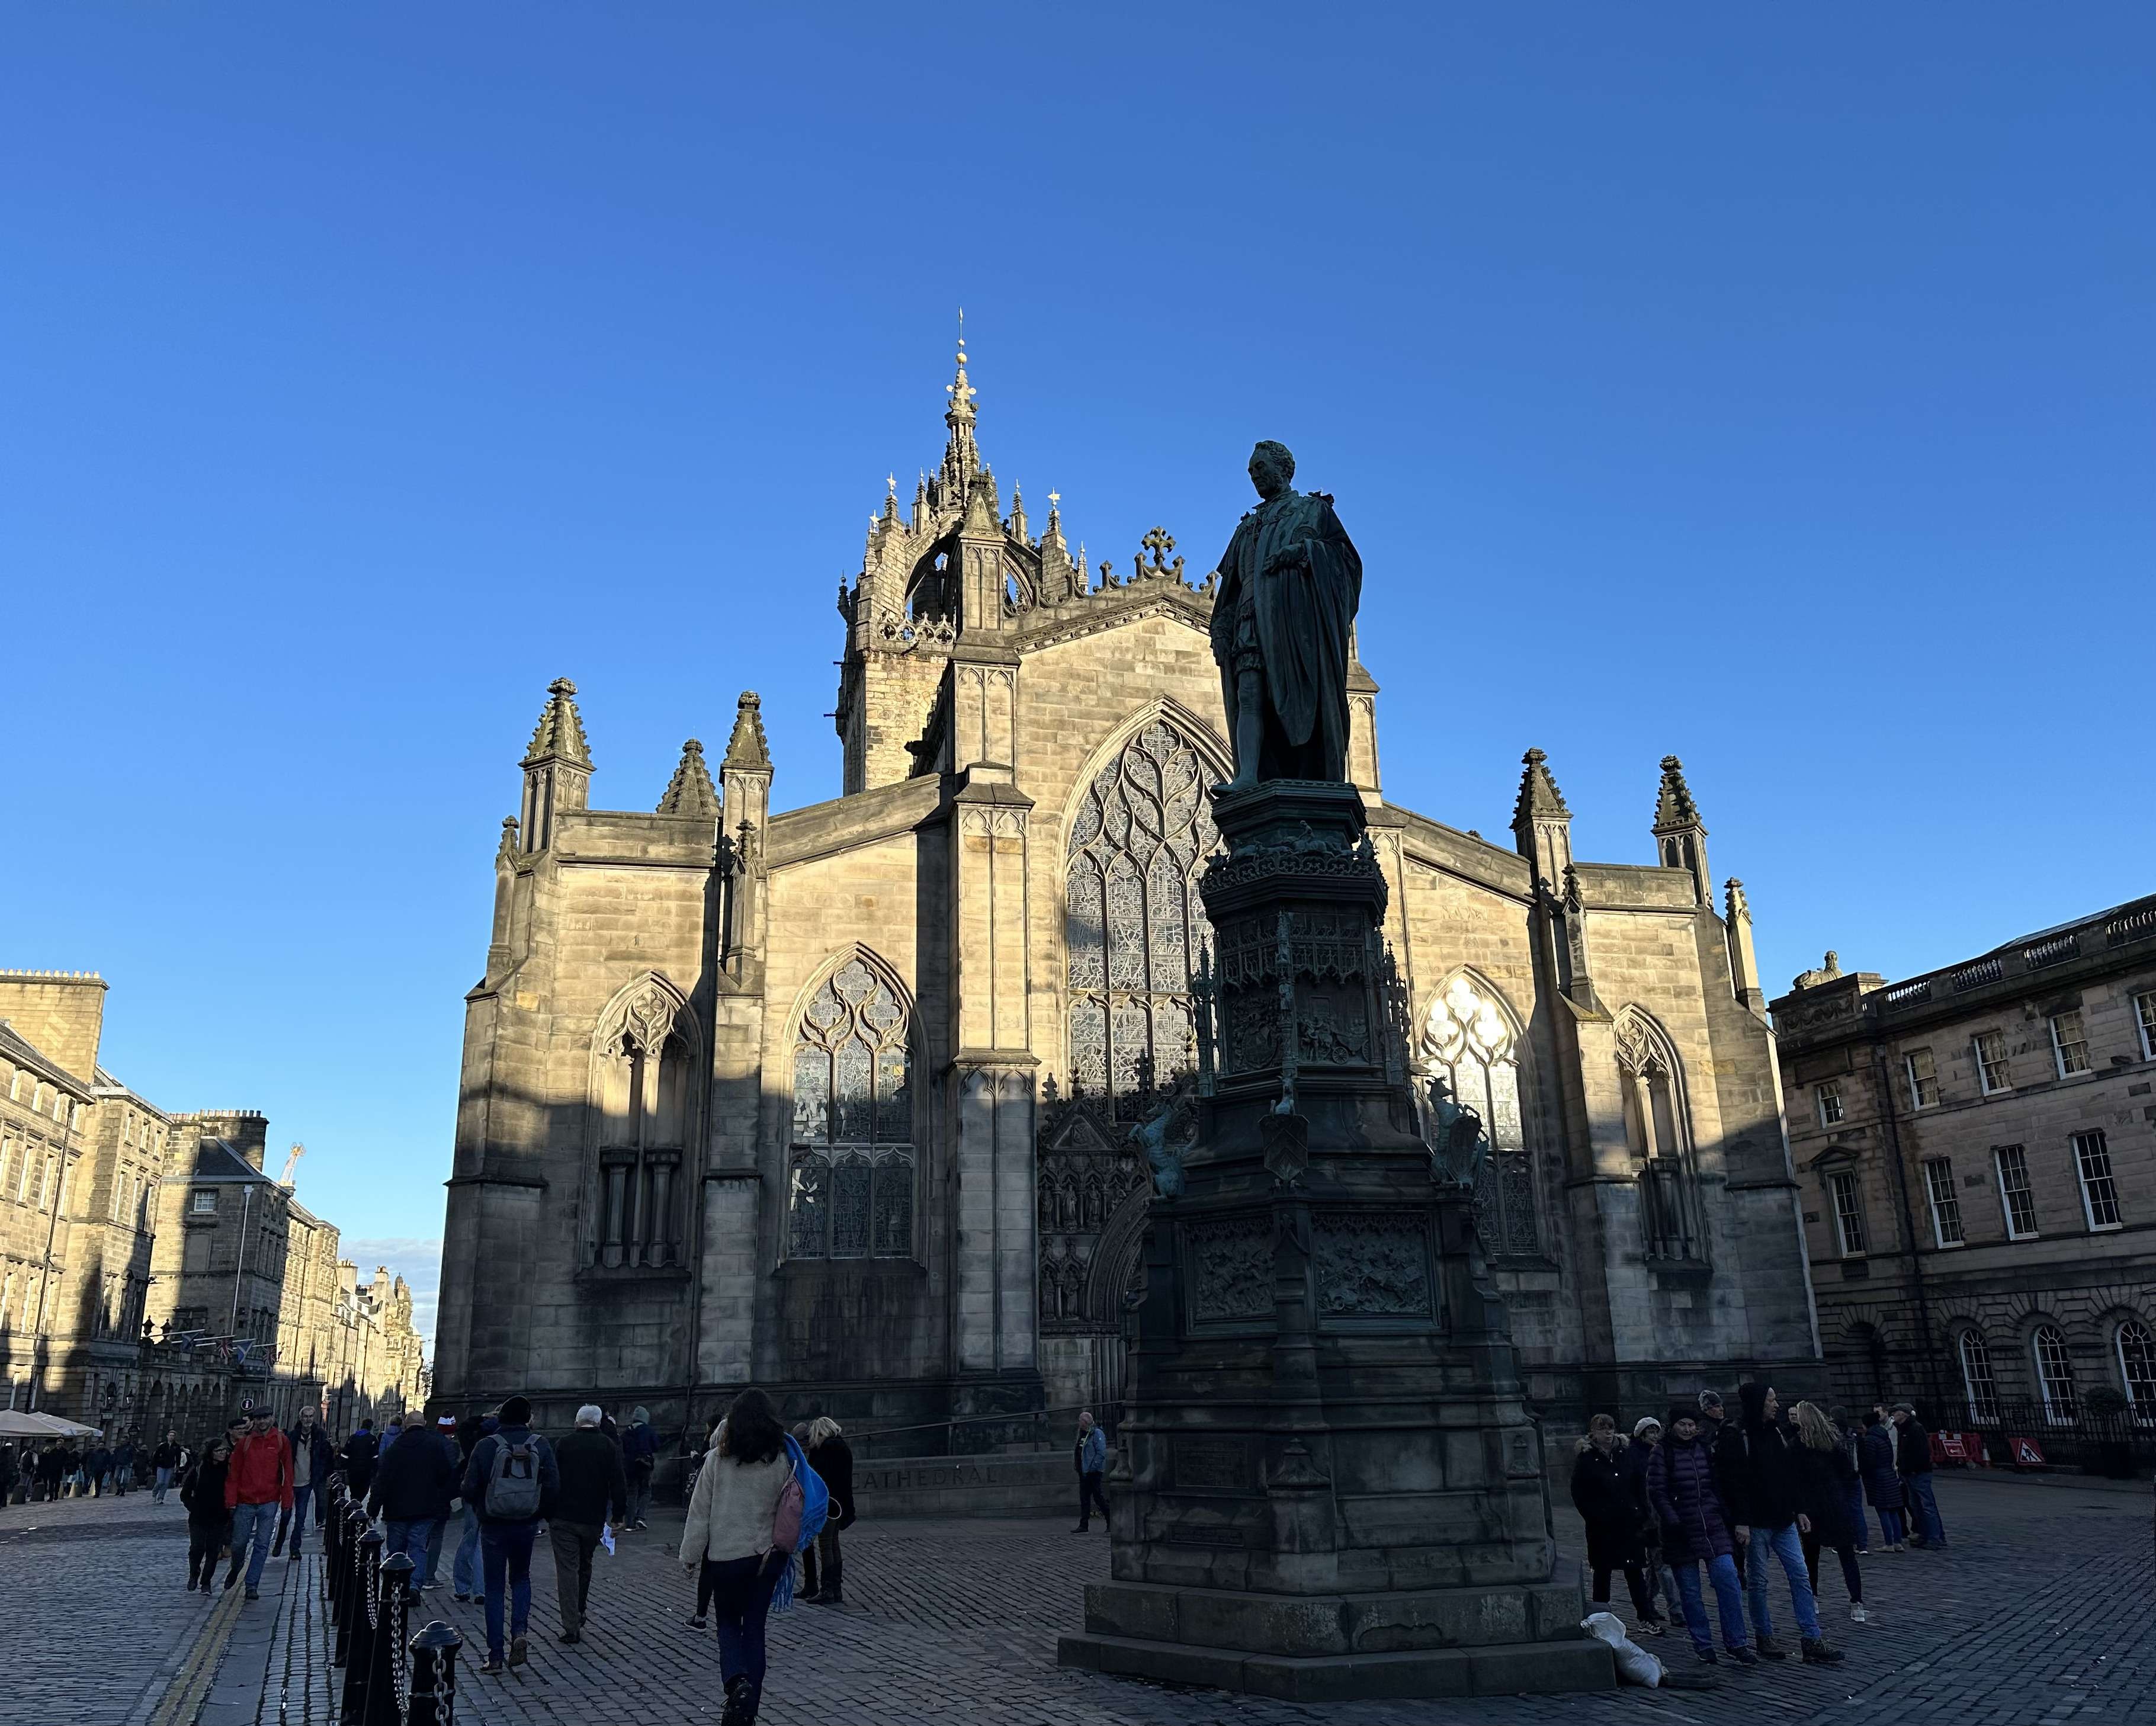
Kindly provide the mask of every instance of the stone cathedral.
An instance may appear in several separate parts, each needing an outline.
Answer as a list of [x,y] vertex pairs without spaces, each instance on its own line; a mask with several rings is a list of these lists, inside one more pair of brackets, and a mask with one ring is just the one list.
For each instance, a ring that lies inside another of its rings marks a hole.
[[[1157,528],[1127,573],[1071,552],[1054,496],[1040,533],[983,460],[962,348],[940,463],[903,513],[893,486],[838,601],[845,633],[837,701],[844,794],[781,812],[757,695],[742,694],[716,773],[691,740],[650,811],[593,807],[594,763],[570,681],[553,683],[522,763],[521,807],[503,824],[486,969],[468,1001],[437,1347],[436,1401],[457,1409],[524,1391],[556,1425],[594,1394],[678,1429],[751,1382],[863,1429],[1118,1400],[1142,1277],[1148,1176],[1132,1128],[1162,1117],[1179,1131],[1195,1056],[1191,992],[1211,935],[1194,882],[1217,841],[1207,789],[1229,771],[1219,677],[1207,634],[1214,585]],[[1475,1214],[1533,1405],[1559,1429],[1602,1407],[1660,1411],[1669,1395],[1764,1370],[1801,1388],[1818,1354],[1796,1189],[1743,889],[1711,881],[1705,825],[1676,758],[1665,758],[1642,863],[1575,860],[1568,809],[1542,750],[1527,749],[1508,846],[1383,801],[1376,681],[1352,667],[1350,767],[1389,891],[1384,921],[1418,1061],[1481,1112],[1491,1141]]]

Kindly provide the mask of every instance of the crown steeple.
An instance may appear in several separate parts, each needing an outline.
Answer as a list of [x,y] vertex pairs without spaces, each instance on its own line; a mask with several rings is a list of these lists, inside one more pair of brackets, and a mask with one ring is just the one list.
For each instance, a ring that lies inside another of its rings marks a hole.
[[955,380],[945,391],[951,399],[944,418],[949,434],[940,477],[945,499],[957,500],[966,494],[981,465],[975,437],[976,410],[973,403],[977,393],[968,383],[967,355],[961,311]]

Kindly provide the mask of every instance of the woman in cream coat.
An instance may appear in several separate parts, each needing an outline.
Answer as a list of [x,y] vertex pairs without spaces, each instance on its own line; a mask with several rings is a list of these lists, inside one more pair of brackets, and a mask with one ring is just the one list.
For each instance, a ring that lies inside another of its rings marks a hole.
[[700,1471],[690,1504],[679,1558],[685,1567],[701,1573],[710,1590],[727,1701],[720,1726],[751,1726],[757,1716],[766,1668],[766,1621],[774,1585],[792,1554],[774,1544],[773,1522],[782,1494],[793,1474],[781,1425],[769,1397],[753,1387],[739,1394],[719,1427],[714,1448]]

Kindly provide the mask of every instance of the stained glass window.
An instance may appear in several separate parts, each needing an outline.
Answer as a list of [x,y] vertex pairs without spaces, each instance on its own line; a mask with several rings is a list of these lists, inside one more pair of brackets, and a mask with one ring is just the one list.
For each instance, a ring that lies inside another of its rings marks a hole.
[[1156,721],[1134,736],[1085,790],[1067,843],[1066,932],[1070,1072],[1075,1088],[1111,1100],[1119,1118],[1137,1114],[1147,1084],[1163,1085],[1195,1065],[1195,1046],[1188,1001],[1189,976],[1204,928],[1204,912],[1195,889],[1196,870],[1218,842],[1204,789],[1207,769],[1195,747],[1165,721]]
[[794,1061],[793,1132],[788,1175],[788,1254],[797,1258],[908,1257],[914,1251],[915,1157],[905,1009],[891,986],[865,963],[855,958],[841,965],[818,990],[804,1011]]
[[1491,1152],[1478,1180],[1476,1205],[1486,1250],[1496,1254],[1534,1255],[1539,1251],[1534,1174],[1523,1134],[1515,1035],[1511,1020],[1493,997],[1465,973],[1455,976],[1440,992],[1425,1017],[1420,1049],[1424,1075],[1445,1076],[1454,1097],[1481,1116]]

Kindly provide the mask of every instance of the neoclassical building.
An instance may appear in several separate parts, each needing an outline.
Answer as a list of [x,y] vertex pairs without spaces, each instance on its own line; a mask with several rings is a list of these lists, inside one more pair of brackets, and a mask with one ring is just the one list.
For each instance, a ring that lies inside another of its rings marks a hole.
[[[746,1382],[874,1426],[1116,1399],[1147,1188],[1127,1135],[1192,1069],[1191,978],[1209,935],[1194,878],[1216,842],[1206,790],[1229,767],[1208,626],[1214,583],[1156,528],[1127,573],[1073,553],[1054,497],[1040,532],[982,460],[962,352],[941,462],[906,510],[889,494],[838,604],[845,626],[837,705],[844,794],[780,813],[757,696],[742,695],[716,775],[692,740],[649,811],[593,807],[593,758],[569,681],[553,683],[523,761],[519,812],[502,824],[490,946],[467,1012],[438,1342],[436,1400],[456,1407],[525,1390],[556,1420],[596,1390],[678,1425]],[[1390,892],[1387,922],[1422,1062],[1483,1111],[1496,1145],[1481,1205],[1483,1234],[1538,1403],[1566,1422],[1589,1405],[1659,1408],[1666,1395],[1769,1369],[1793,1383],[1815,1369],[1817,1343],[1774,1051],[1740,886],[1717,905],[1701,815],[1671,757],[1639,863],[1575,860],[1568,809],[1541,750],[1528,750],[1508,845],[1383,801],[1375,681],[1356,667],[1351,762]]]

